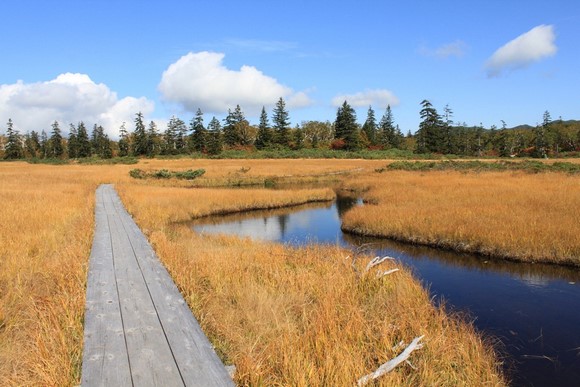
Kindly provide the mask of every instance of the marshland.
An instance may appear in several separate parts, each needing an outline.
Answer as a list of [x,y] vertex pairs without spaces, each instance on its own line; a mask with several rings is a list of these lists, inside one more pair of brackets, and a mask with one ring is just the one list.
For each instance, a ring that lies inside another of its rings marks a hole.
[[[573,216],[580,212],[580,182],[578,175],[562,172],[384,171],[387,160],[170,160],[142,159],[135,165],[35,165],[19,162],[0,164],[2,202],[0,244],[0,378],[10,385],[75,385],[80,379],[86,273],[93,229],[94,191],[100,182],[114,183],[125,205],[147,236],[222,359],[236,366],[235,380],[238,384],[325,385],[349,385],[400,353],[400,341],[408,344],[416,337],[424,335],[424,347],[412,353],[409,361],[378,380],[385,385],[507,384],[512,378],[501,339],[474,326],[468,302],[446,305],[429,293],[429,281],[402,259],[385,261],[379,267],[364,271],[373,254],[336,243],[294,246],[226,235],[195,232],[188,223],[194,219],[220,214],[289,207],[313,202],[328,203],[335,199],[337,189],[361,198],[365,205],[355,206],[341,215],[343,230],[479,254],[471,261],[494,262],[501,258],[578,266],[578,226]],[[134,178],[128,173],[135,168],[150,172],[163,169],[180,171],[204,169],[205,173],[194,180]],[[278,189],[264,188],[265,181],[274,181]],[[377,273],[397,268],[397,272],[381,277]]]

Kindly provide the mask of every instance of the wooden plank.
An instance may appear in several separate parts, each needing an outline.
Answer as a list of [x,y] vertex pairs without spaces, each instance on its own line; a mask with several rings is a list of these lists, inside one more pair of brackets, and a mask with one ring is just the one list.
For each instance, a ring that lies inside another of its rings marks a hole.
[[184,385],[169,345],[166,339],[155,308],[148,291],[147,285],[137,262],[132,246],[122,222],[114,206],[110,201],[105,201],[106,205],[110,206],[111,212],[109,219],[115,269],[120,298],[121,314],[122,314],[133,383],[139,386],[153,386],[166,385],[175,386]]
[[83,353],[82,386],[134,385],[143,386],[155,385],[220,386],[234,386],[232,380],[196,321],[168,273],[158,259],[146,238],[125,209],[112,185],[103,185],[96,190],[95,233],[90,259],[85,320],[85,345]]
[[151,246],[144,235],[126,211],[117,195],[116,205],[123,222],[131,240],[138,260],[167,338],[172,348],[174,356],[185,382],[191,381],[200,386],[234,386],[233,382],[215,351],[199,325],[166,269],[160,262]]
[[95,224],[94,239],[89,260],[85,314],[84,341],[82,371],[82,386],[93,386],[130,385],[132,382],[121,317],[119,301],[114,274],[112,251],[107,218],[104,207],[103,198],[103,186],[96,191]]
[[146,281],[166,336],[173,350],[173,354],[185,381],[189,381],[201,386],[234,386],[233,382],[209,341],[165,268],[160,262],[151,246],[144,235],[124,208],[119,200],[118,208],[119,213],[124,212],[122,218],[136,253],[138,261]]

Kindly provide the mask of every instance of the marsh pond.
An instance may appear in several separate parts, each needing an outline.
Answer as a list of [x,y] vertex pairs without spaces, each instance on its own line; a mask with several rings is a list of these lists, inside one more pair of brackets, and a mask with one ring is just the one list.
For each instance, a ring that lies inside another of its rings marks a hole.
[[400,243],[382,239],[361,238],[343,233],[340,228],[342,215],[356,205],[361,205],[361,200],[339,196],[333,203],[321,203],[269,211],[253,211],[239,214],[199,219],[191,225],[196,232],[230,234],[295,245],[302,245],[314,243],[335,244],[353,249],[364,247],[371,255],[391,256],[410,269],[429,291],[436,303],[444,302],[448,309],[464,314],[482,334],[494,342],[505,365],[505,371],[513,385],[580,386],[580,270],[561,266],[509,262]]

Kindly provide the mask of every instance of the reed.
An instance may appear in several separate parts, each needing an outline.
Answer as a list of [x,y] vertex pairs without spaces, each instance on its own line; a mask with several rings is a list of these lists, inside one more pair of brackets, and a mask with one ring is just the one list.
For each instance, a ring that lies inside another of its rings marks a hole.
[[[192,189],[185,181],[139,181],[128,176],[133,168],[182,170],[203,168],[207,173],[198,180],[224,181],[235,175],[245,179],[262,179],[282,176],[299,181],[306,176],[324,176],[358,168],[371,172],[385,162],[336,160],[274,161],[244,160],[142,160],[136,165],[32,165],[21,163],[0,163],[0,197],[4,208],[0,212],[0,380],[6,385],[77,385],[80,379],[86,270],[93,232],[94,191],[99,183],[115,183],[125,204],[146,233],[222,357],[237,366],[236,382],[245,385],[351,385],[358,379],[398,353],[393,347],[402,340],[408,342],[416,335],[425,334],[425,346],[409,358],[416,370],[404,364],[378,382],[384,385],[504,385],[494,352],[468,324],[431,304],[427,293],[405,269],[380,279],[356,274],[346,257],[349,253],[332,246],[316,246],[300,249],[223,236],[203,236],[195,234],[184,222],[192,217],[257,208],[272,208],[331,198],[333,194],[329,189],[308,189],[293,191]],[[360,273],[367,258],[360,257],[356,263]],[[382,269],[392,268],[393,263],[387,263]]]
[[580,176],[561,173],[489,172],[484,173],[436,172],[414,172],[396,171],[368,175],[345,184],[351,189],[366,191],[363,195],[368,205],[352,210],[343,219],[343,229],[353,233],[391,238],[399,240],[442,247],[458,251],[469,252],[521,261],[544,262],[580,266],[580,229],[577,216],[580,212]]
[[[405,268],[378,280],[373,273],[361,277],[367,257],[360,257],[355,264],[357,271],[353,270],[350,253],[333,246],[317,246],[296,249],[291,247],[225,236],[208,236],[195,234],[187,224],[174,222],[183,220],[182,211],[189,211],[193,216],[231,209],[269,207],[273,201],[282,202],[285,195],[290,198],[301,197],[305,192],[253,190],[251,196],[240,190],[223,190],[223,198],[216,197],[216,190],[186,190],[169,187],[145,187],[123,184],[118,187],[124,202],[144,230],[222,358],[237,367],[236,382],[241,385],[353,385],[358,378],[372,371],[382,363],[397,355],[400,349],[393,347],[401,341],[410,342],[416,335],[425,334],[426,346],[410,358],[416,370],[406,365],[400,367],[379,381],[379,385],[502,385],[504,381],[495,354],[467,322],[432,306],[427,293]],[[393,268],[396,263],[381,264],[381,269]]]

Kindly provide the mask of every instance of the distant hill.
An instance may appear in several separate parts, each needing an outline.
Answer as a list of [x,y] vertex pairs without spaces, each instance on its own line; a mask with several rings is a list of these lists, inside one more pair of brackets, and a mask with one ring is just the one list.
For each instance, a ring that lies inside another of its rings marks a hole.
[[[580,120],[555,120],[551,122],[556,125],[561,126],[567,127],[574,126],[580,127]],[[506,128],[509,130],[530,130],[534,129],[534,126],[523,124],[524,125],[520,125],[510,128]]]

